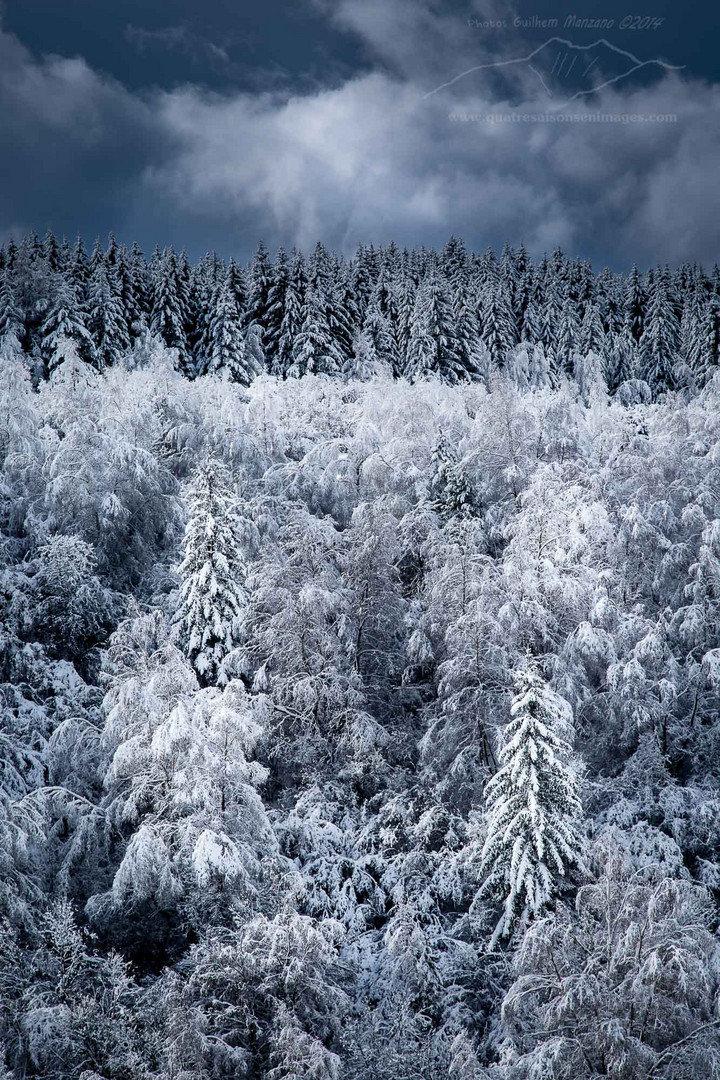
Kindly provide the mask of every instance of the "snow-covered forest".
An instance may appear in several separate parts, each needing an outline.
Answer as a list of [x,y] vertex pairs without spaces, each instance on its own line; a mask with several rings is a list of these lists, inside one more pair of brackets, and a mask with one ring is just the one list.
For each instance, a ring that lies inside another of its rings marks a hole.
[[136,244],[130,250],[111,237],[105,249],[98,241],[89,257],[81,239],[71,246],[49,232],[42,242],[34,234],[0,249],[0,341],[27,354],[35,381],[45,378],[75,354],[101,372],[131,354],[135,365],[142,365],[157,341],[175,351],[175,367],[189,378],[218,373],[246,386],[263,371],[281,378],[323,374],[361,380],[386,374],[412,381],[434,375],[452,384],[481,380],[489,387],[498,369],[523,389],[556,386],[565,375],[577,381],[586,396],[589,385],[600,379],[612,394],[628,381],[620,396],[658,396],[668,389],[690,391],[703,387],[717,367],[720,342],[720,271],[716,265],[710,276],[698,264],[623,275],[605,269],[596,275],[587,261],[568,259],[560,249],[534,265],[523,248],[471,255],[460,240],[451,238],[441,252],[360,246],[352,259],[339,258],[319,243],[309,257],[280,249],[272,260],[262,243],[247,268],[209,253],[193,267],[184,253],[156,250],[148,262]]
[[349,260],[326,252],[257,254],[247,268],[209,254],[195,266],[169,248],[147,260],[138,248],[69,246],[50,235],[5,246],[0,255],[0,514],[2,570],[0,633],[0,1077],[51,1080],[580,1080],[710,1080],[720,1075],[720,714],[720,374],[720,272],[689,266],[620,275],[556,253],[534,264],[522,249],[473,256],[455,239],[440,252],[362,248]]

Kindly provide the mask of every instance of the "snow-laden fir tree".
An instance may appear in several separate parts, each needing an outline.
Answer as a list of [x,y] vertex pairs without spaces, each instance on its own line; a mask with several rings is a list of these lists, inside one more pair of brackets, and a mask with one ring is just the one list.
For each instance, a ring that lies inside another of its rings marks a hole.
[[94,341],[94,363],[101,371],[117,362],[121,355],[129,349],[130,343],[126,320],[114,272],[109,272],[104,263],[99,263],[90,281],[88,288],[88,325]]
[[152,280],[153,295],[150,324],[150,328],[153,334],[161,338],[168,347],[177,349],[181,366],[186,362],[187,342],[185,327],[186,315],[182,301],[182,291],[179,284],[176,260],[173,250],[167,247],[161,256],[158,251],[154,257]]
[[666,268],[656,270],[649,290],[648,301],[643,332],[639,343],[640,357],[640,375],[659,393],[671,387],[673,380],[673,366],[676,359],[679,333],[678,320],[670,292],[669,273]]
[[579,794],[579,772],[572,755],[572,709],[567,701],[550,689],[532,662],[516,673],[516,692],[511,705],[511,717],[503,732],[498,771],[489,781],[485,788],[487,834],[482,852],[480,871],[482,882],[478,897],[490,896],[503,902],[503,911],[491,940],[509,936],[518,923],[522,928],[545,908],[572,870],[582,866],[582,844],[579,826],[582,810]]
[[455,519],[466,518],[473,515],[473,493],[462,465],[450,446],[445,435],[442,432],[432,455],[433,474],[430,481],[428,497],[428,506],[437,513],[443,524]]
[[249,278],[249,291],[246,316],[246,327],[257,321],[264,331],[267,327],[270,304],[270,293],[272,288],[274,276],[270,256],[261,240],[253,257]]
[[17,297],[16,282],[12,273],[7,268],[0,277],[0,348],[4,348],[7,355],[19,353],[25,333],[25,323],[24,316]]
[[280,246],[273,265],[271,283],[268,290],[266,324],[264,338],[268,369],[273,370],[281,337],[288,285],[290,274],[289,261],[284,249]]
[[496,364],[501,366],[508,351],[517,342],[517,330],[511,303],[507,288],[501,280],[497,279],[493,284],[489,284],[487,292],[481,293],[480,308],[480,318],[482,339]]
[[255,377],[263,372],[265,367],[264,332],[260,322],[252,322],[246,331],[245,338],[244,369],[242,373],[242,377],[237,380],[248,386]]
[[214,299],[208,330],[207,365],[205,371],[217,374],[225,374],[232,381],[247,383],[245,357],[245,342],[240,323],[240,315],[231,287],[226,279],[218,285]]
[[624,310],[625,326],[635,342],[639,342],[644,329],[645,309],[647,298],[637,267],[633,266],[628,279],[625,293]]
[[446,284],[435,271],[431,269],[422,281],[416,295],[412,317],[407,351],[405,375],[413,380],[434,376],[444,377],[449,382],[458,382],[467,377],[467,373],[463,368],[461,352],[452,315],[452,310]]
[[307,374],[338,374],[344,366],[344,358],[337,344],[333,339],[328,319],[328,297],[322,290],[323,281],[320,286],[308,288],[302,310],[301,323],[294,340],[292,353],[293,359],[288,373],[297,377]]
[[56,294],[46,319],[41,328],[42,343],[41,348],[49,374],[65,359],[67,342],[74,342],[80,356],[89,362],[93,357],[94,349],[91,335],[85,324],[85,319],[76,290],[68,280],[60,278]]
[[291,256],[288,278],[283,295],[283,308],[277,336],[271,343],[271,370],[273,374],[284,377],[292,365],[295,339],[302,325],[304,303],[307,284],[305,265],[302,253],[294,249]]
[[211,685],[217,680],[221,663],[234,646],[240,617],[246,601],[239,556],[238,521],[224,472],[219,464],[211,462],[196,473],[191,483],[187,496],[189,515],[184,537],[184,557],[179,569],[181,578],[180,603],[175,619],[186,655],[191,661],[202,685]]

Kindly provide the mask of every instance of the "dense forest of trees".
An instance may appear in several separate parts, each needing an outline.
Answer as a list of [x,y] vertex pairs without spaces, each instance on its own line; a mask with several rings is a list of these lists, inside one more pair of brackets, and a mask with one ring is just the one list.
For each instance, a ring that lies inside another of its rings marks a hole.
[[363,248],[348,262],[319,248],[310,256],[257,253],[249,269],[208,256],[195,267],[169,249],[150,259],[111,243],[89,256],[48,236],[2,250],[0,283],[0,1077],[46,1080],[491,1080],[710,1080],[720,1075],[720,375],[716,374],[720,276],[692,267],[621,276],[555,255],[533,267],[522,250],[472,257],[453,239],[440,254]]
[[612,394],[625,382],[645,382],[655,397],[668,390],[693,390],[704,386],[717,367],[720,344],[720,270],[686,264],[674,272],[659,266],[645,274],[594,273],[587,261],[569,259],[559,250],[534,265],[523,247],[478,255],[468,253],[460,240],[451,238],[441,252],[360,246],[352,260],[340,258],[318,244],[310,256],[278,250],[273,261],[261,243],[248,268],[209,252],[193,267],[184,253],[156,250],[148,262],[136,244],[129,250],[111,236],[105,249],[98,241],[89,257],[80,238],[73,247],[49,232],[42,242],[34,234],[0,249],[0,336],[30,357],[36,382],[76,355],[102,372],[130,351],[141,363],[154,340],[175,351],[175,367],[190,378],[220,372],[246,386],[262,371],[280,377],[325,374],[360,380],[387,373],[412,380],[435,375],[451,383],[490,379],[496,370],[506,371],[522,388],[557,384],[565,374],[584,387],[600,376]]

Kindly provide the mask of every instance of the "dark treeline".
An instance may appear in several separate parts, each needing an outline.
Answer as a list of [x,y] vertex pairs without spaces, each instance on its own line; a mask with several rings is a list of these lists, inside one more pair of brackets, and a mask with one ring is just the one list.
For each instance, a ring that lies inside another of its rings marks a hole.
[[97,242],[89,257],[80,239],[72,246],[48,233],[43,241],[33,234],[0,250],[0,338],[11,330],[23,351],[34,359],[36,378],[49,374],[74,347],[82,359],[102,370],[152,335],[177,352],[177,369],[189,377],[220,371],[246,386],[261,370],[283,378],[313,373],[365,378],[384,368],[412,380],[434,374],[452,383],[486,377],[489,370],[514,365],[521,382],[538,372],[554,385],[562,375],[575,376],[579,359],[596,356],[609,391],[634,378],[646,382],[654,393],[703,386],[717,366],[720,337],[720,272],[716,266],[709,276],[698,264],[619,274],[606,269],[596,274],[587,261],[567,258],[560,250],[534,264],[523,247],[478,255],[468,253],[460,240],[451,238],[441,252],[360,246],[351,260],[340,258],[319,244],[309,256],[279,250],[273,259],[261,244],[247,268],[209,252],[194,265],[171,248],[156,250],[148,261],[138,247],[119,246],[112,235],[105,249]]

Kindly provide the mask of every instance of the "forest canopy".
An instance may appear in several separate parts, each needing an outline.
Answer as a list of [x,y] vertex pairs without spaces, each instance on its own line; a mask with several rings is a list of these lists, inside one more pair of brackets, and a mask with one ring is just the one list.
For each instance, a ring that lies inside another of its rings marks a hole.
[[720,1068],[718,901],[720,894],[720,541],[718,319],[720,276],[694,266],[618,275],[556,253],[534,264],[522,249],[473,256],[455,239],[440,252],[362,248],[348,261],[324,250],[270,257],[261,246],[248,268],[207,255],[195,266],[169,248],[147,261],[138,248],[69,246],[50,235],[4,246],[0,259],[0,1076],[68,1080],[216,1080],[225,1076],[285,1080],[579,1080],[605,1074],[622,1080],[712,1078]]

